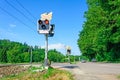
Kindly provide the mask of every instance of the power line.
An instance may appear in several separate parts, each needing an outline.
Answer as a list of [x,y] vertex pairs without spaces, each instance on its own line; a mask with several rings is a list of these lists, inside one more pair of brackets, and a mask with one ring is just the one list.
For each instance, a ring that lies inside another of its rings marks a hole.
[[36,20],[37,18],[27,9],[17,0],[16,1],[24,10]]
[[24,14],[18,9],[15,7],[13,6],[15,5],[13,5],[6,0],[5,1],[5,2],[17,11],[22,15],[29,21],[30,21],[33,23],[34,23],[35,27],[36,25],[37,24],[33,22],[33,20],[32,22],[31,19]]
[[0,8],[0,9],[6,13],[10,16],[17,20],[24,25],[30,29],[36,32],[37,31],[33,29],[28,25],[26,24],[21,20],[15,16],[10,13],[6,10],[1,7]]

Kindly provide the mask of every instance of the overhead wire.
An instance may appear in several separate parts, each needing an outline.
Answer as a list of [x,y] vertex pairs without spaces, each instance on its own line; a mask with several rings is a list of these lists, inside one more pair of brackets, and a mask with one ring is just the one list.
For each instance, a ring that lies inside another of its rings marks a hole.
[[7,11],[8,10],[3,9],[0,5],[0,9],[6,13],[10,16],[12,17],[27,27],[32,30],[36,32],[37,31],[33,29],[28,25],[26,24],[21,20]]
[[36,27],[36,23],[32,21],[31,20],[30,18],[25,15],[25,14],[15,7],[13,6],[15,5],[13,5],[9,2],[6,0],[5,1],[5,2],[17,11],[22,15],[29,21],[31,21]]
[[15,1],[26,11],[29,15],[33,17],[33,19],[37,20],[35,19],[38,19],[27,9],[17,0]]
[[[10,16],[15,19],[22,24],[26,26],[25,27],[29,28],[30,29],[34,32],[36,33],[37,31],[33,28],[27,24],[22,20],[15,16],[7,10],[0,6],[0,9],[4,12],[8,14]],[[12,7],[16,10],[28,20],[30,20],[30,18],[29,18],[19,10],[12,5],[10,6]],[[33,16],[34,18],[35,19],[36,19],[31,13],[26,9],[29,15],[31,14],[31,16]],[[35,24],[37,23],[31,22],[34,23],[35,27],[37,25]],[[8,2],[7,4],[9,4]],[[25,7],[24,6],[24,8],[25,8]],[[35,36],[34,35],[34,37],[35,37]]]

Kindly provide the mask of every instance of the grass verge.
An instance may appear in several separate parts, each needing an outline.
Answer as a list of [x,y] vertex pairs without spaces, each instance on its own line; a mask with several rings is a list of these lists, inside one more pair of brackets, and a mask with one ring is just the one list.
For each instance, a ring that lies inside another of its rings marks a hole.
[[120,74],[118,77],[118,80],[120,80]]
[[45,70],[41,72],[41,71],[36,72],[32,71],[37,69],[34,67],[31,68],[24,72],[14,75],[6,76],[0,79],[1,80],[73,80],[73,76],[71,75],[72,74],[64,70],[54,69],[55,68],[50,68],[47,70]]

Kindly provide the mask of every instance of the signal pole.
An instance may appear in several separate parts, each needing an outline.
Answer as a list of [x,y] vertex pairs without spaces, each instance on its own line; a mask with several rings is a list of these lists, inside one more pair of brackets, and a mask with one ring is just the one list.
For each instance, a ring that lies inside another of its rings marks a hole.
[[47,58],[48,50],[48,34],[45,34],[45,48],[46,46],[45,51],[45,59],[44,63],[45,67],[46,67],[50,66],[48,64],[48,56]]

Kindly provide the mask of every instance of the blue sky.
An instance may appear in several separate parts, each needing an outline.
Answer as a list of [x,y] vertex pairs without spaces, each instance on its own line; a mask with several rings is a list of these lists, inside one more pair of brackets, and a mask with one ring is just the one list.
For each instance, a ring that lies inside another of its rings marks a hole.
[[[84,12],[87,11],[87,7],[86,0],[0,0],[0,39],[8,39],[12,41],[22,42],[23,43],[25,42],[30,45],[37,45],[43,47],[44,47],[45,43],[45,36],[37,33],[37,20],[40,19],[40,15],[43,13],[48,12],[53,12],[53,16],[51,22],[53,24],[55,24],[55,33],[54,37],[50,37],[49,40],[49,47],[50,49],[55,48],[65,54],[65,50],[64,46],[70,46],[72,50],[72,55],[80,55],[80,52],[77,43],[78,35],[81,30],[82,30],[82,26],[85,20],[84,16]],[[19,4],[20,2],[24,7],[25,9],[22,8]],[[32,16],[25,10],[26,8],[32,15]],[[13,7],[10,6],[13,5]]]

